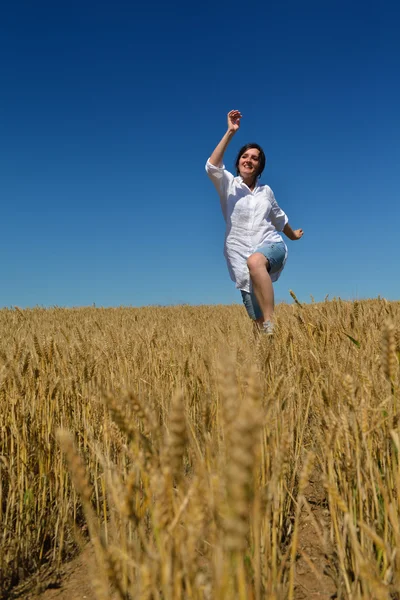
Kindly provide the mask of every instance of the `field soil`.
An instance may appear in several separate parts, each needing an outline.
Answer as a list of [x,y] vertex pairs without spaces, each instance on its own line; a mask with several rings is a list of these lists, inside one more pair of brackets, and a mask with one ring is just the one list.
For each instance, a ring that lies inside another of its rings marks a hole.
[[[332,549],[329,539],[329,515],[326,505],[325,492],[322,486],[319,473],[315,470],[305,491],[307,505],[303,506],[299,524],[299,537],[295,584],[295,600],[329,600],[336,597],[336,587],[329,573],[332,567],[331,563]],[[78,556],[64,565],[61,571],[57,574],[44,574],[34,581],[29,582],[14,598],[24,600],[97,600],[92,584],[92,579],[96,569],[94,553],[89,543]],[[110,600],[115,600],[111,595]]]
[[315,471],[312,475],[308,485],[305,490],[305,494],[307,505],[303,506],[299,523],[299,533],[298,556],[296,566],[295,589],[295,598],[299,600],[314,600],[321,599],[328,600],[336,597],[336,586],[330,574],[332,567],[332,547],[329,540],[329,514],[325,497],[325,492],[322,486],[319,473]]
[[52,572],[43,572],[30,580],[14,592],[13,599],[36,600],[76,600],[80,599],[91,600],[97,600],[92,585],[92,577],[95,572],[95,562],[94,553],[90,544],[88,544],[77,557],[64,564],[62,568],[58,573]]

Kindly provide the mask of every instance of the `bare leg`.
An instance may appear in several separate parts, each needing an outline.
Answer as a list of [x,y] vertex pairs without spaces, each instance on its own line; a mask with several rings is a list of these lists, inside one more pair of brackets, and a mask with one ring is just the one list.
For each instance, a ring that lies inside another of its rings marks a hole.
[[261,310],[263,314],[263,319],[258,319],[257,323],[261,324],[266,321],[271,321],[273,316],[274,308],[274,293],[272,281],[267,269],[269,265],[268,261],[262,253],[255,253],[250,256],[247,262],[254,291]]

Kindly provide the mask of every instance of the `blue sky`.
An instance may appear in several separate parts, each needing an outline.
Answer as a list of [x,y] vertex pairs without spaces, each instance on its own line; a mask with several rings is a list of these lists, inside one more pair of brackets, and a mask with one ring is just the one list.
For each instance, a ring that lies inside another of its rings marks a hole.
[[14,0],[0,8],[0,193],[2,212],[0,280],[0,306],[97,306],[236,303],[241,298],[229,278],[223,255],[224,224],[215,190],[204,172],[204,163],[225,131],[227,111],[235,108],[243,113],[242,125],[226,154],[226,164],[231,170],[238,147],[252,140],[262,145],[268,157],[262,182],[270,185],[293,227],[306,231],[302,240],[288,243],[289,259],[275,290],[277,301],[290,301],[289,288],[303,301],[338,296],[348,299],[382,296],[395,300],[400,298],[399,251],[400,78],[399,5],[394,3],[328,1],[244,2],[169,2],[38,2]]

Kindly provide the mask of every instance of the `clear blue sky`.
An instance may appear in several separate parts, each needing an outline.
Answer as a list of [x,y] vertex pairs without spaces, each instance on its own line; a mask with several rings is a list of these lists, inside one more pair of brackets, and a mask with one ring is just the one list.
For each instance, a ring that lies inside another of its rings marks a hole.
[[261,182],[269,183],[294,228],[304,228],[304,239],[289,244],[288,264],[275,287],[277,300],[290,301],[289,288],[305,301],[336,296],[348,299],[382,296],[399,300],[400,69],[399,4],[394,2],[345,1],[217,2],[50,1],[15,0],[3,3],[0,12],[0,189],[2,216],[0,243],[0,306],[45,306],[191,304],[240,302],[240,297],[229,277],[223,255],[224,224],[215,190],[205,174],[204,163],[226,128],[226,114],[231,108],[242,110],[242,126],[226,155],[226,165],[231,169],[238,147],[251,140],[262,144],[268,162]]

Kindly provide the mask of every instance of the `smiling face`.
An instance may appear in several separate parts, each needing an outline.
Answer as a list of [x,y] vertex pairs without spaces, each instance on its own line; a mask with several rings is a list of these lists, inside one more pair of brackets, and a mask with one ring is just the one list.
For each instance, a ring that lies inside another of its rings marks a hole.
[[249,148],[239,157],[238,169],[241,176],[244,180],[252,179],[256,178],[259,172],[260,168],[260,151],[255,148]]
[[260,177],[265,167],[266,159],[263,149],[257,143],[248,143],[239,150],[235,164],[236,174],[241,176],[246,184],[255,185],[256,180]]

